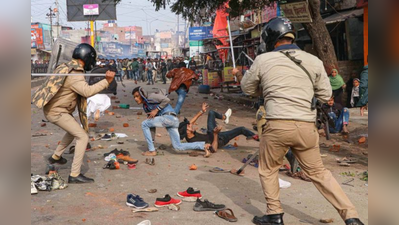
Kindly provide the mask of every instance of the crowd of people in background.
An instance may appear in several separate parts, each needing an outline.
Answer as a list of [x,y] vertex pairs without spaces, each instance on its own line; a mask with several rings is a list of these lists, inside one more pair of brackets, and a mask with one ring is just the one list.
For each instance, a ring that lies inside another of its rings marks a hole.
[[48,66],[49,62],[50,61],[44,60],[31,60],[31,73],[46,73],[47,71]]
[[147,82],[147,85],[153,85],[159,81],[166,85],[167,79],[166,74],[170,71],[177,68],[189,68],[195,72],[197,69],[197,65],[193,58],[190,62],[182,57],[176,57],[172,59],[148,58],[139,58],[109,59],[99,58],[96,65],[110,66],[114,67],[118,71],[116,75],[116,80],[121,81],[125,79],[128,80],[133,80],[137,84],[140,82]]

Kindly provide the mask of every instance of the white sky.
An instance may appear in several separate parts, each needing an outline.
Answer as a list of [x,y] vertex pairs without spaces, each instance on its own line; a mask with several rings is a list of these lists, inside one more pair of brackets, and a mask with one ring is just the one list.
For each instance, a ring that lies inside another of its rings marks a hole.
[[[151,24],[152,35],[157,30],[164,30],[177,29],[177,17],[167,6],[166,10],[155,11],[155,7],[147,0],[122,0],[117,6],[117,19],[118,26],[141,26],[143,29],[143,34],[145,35],[149,34],[150,24]],[[46,15],[49,11],[49,7],[54,8],[56,7],[55,0],[31,0],[31,11],[32,21],[35,22],[50,23]],[[60,10],[60,24],[73,27],[76,29],[85,28],[87,27],[87,23],[81,22],[68,22],[66,14],[66,0],[59,0]],[[180,30],[184,30],[184,20],[180,18]],[[103,21],[97,21],[97,29],[101,29]],[[53,24],[55,24],[57,20],[53,19]]]

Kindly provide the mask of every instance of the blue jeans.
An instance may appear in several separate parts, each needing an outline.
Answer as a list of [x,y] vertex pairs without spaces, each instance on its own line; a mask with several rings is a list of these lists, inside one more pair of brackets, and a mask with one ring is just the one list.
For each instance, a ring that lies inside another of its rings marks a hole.
[[178,90],[176,90],[177,95],[178,93],[178,98],[175,109],[174,109],[176,114],[179,114],[184,102],[187,95],[187,90],[185,86],[183,85],[181,86],[180,86]]
[[334,119],[335,124],[335,128],[333,127],[329,127],[330,133],[338,133],[342,131],[344,123],[345,124],[347,125],[349,123],[349,119],[350,115],[349,110],[348,108],[343,108],[343,110],[338,118],[334,112],[327,113],[333,121]]
[[147,77],[148,83],[154,83],[152,78],[152,74],[153,75],[151,70],[148,70],[147,73]]
[[[248,138],[253,137],[255,134],[246,128],[244,127],[240,127],[229,131],[219,133],[218,138],[218,146],[221,147],[226,145],[233,139],[238,136],[243,135],[247,137]],[[220,119],[221,120],[223,119],[223,115],[214,111],[210,110],[208,114],[207,129],[208,134],[213,134],[213,130],[217,127],[216,119]]]
[[181,144],[180,138],[179,131],[178,133],[179,122],[178,118],[170,115],[166,115],[164,116],[159,116],[152,119],[148,119],[142,122],[142,128],[145,138],[147,142],[149,151],[153,152],[155,149],[152,138],[150,129],[156,127],[161,127],[159,128],[165,127],[169,133],[172,144],[175,149],[179,151],[192,150],[205,150],[205,142],[182,143]]
[[122,70],[118,70],[118,72],[115,76],[115,80],[117,81],[119,81],[117,80],[122,81],[122,73],[123,71]]
[[128,70],[128,79],[133,79],[133,71],[132,70]]
[[132,71],[133,77],[133,79],[136,81],[140,80],[139,79],[139,71],[138,70],[134,70]]

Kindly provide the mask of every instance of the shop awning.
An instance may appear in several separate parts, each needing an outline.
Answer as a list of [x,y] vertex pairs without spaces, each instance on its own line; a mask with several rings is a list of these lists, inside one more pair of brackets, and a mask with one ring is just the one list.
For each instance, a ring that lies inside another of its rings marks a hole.
[[335,23],[345,21],[350,18],[357,17],[358,17],[364,14],[364,9],[357,9],[355,10],[347,11],[343,12],[339,12],[335,14],[328,17],[324,18],[324,20],[326,23],[327,24]]

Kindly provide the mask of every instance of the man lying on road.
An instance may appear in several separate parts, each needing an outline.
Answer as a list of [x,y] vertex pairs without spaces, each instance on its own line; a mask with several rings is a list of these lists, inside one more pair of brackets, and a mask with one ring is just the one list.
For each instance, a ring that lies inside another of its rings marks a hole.
[[229,124],[229,119],[232,113],[231,109],[228,109],[224,115],[211,110],[208,115],[207,130],[207,134],[202,134],[198,133],[194,127],[195,122],[204,114],[209,107],[207,103],[203,103],[201,111],[198,112],[196,116],[192,119],[190,121],[186,120],[180,124],[179,128],[180,138],[183,139],[185,138],[189,143],[199,141],[203,141],[212,144],[212,149],[216,152],[218,148],[226,145],[232,140],[238,136],[242,135],[246,136],[248,140],[254,140],[259,141],[259,137],[245,127],[236,128],[230,131],[224,132],[220,132],[222,127],[217,126],[216,119],[222,120],[225,124]]

